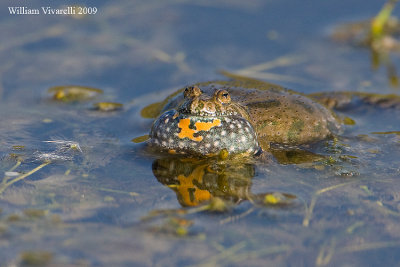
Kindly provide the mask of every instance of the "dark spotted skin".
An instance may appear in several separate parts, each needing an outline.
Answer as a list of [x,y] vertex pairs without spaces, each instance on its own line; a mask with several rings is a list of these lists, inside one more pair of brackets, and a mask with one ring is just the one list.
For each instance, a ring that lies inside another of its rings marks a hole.
[[[218,151],[225,150],[233,154],[244,152],[254,154],[258,152],[258,145],[264,150],[268,150],[270,143],[277,143],[295,145],[313,142],[324,139],[339,129],[339,124],[329,109],[305,96],[295,92],[263,83],[252,88],[247,84],[243,88],[240,83],[219,82],[215,83],[206,83],[186,88],[183,92],[169,98],[160,113],[170,110],[171,118],[170,123],[176,119],[174,124],[162,123],[166,115],[164,114],[154,123],[150,134],[150,144],[159,145],[173,153],[199,154],[203,155],[219,153]],[[219,119],[220,125],[215,124],[208,129],[199,130],[195,125],[196,121],[204,120],[212,123],[214,119]],[[192,119],[187,128],[178,126],[181,119]],[[246,126],[248,131],[239,131],[237,125]],[[236,138],[222,140],[233,133]],[[194,134],[179,134],[185,130]],[[203,140],[197,141],[192,139],[201,136]],[[164,130],[168,128],[175,131],[169,133]],[[224,118],[228,118],[227,122]]]

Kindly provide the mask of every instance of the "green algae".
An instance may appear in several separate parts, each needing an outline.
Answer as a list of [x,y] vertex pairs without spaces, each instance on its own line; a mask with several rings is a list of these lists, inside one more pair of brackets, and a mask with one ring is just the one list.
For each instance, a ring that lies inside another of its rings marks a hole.
[[78,101],[82,101],[90,99],[95,97],[98,95],[103,93],[103,90],[96,88],[77,85],[66,85],[64,86],[55,86],[48,89],[48,93],[52,94],[54,99],[60,101],[69,102]]

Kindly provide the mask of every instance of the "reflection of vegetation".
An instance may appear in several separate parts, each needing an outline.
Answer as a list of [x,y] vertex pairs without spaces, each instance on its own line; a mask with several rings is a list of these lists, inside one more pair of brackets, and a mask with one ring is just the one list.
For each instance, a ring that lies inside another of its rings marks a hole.
[[398,86],[399,82],[395,67],[390,58],[390,52],[400,52],[400,42],[399,38],[400,32],[400,23],[397,17],[392,16],[392,12],[398,0],[388,0],[377,15],[372,19],[370,21],[346,24],[341,26],[336,29],[332,36],[334,40],[345,42],[367,47],[371,50],[372,65],[375,69],[383,64],[386,66],[391,86]]

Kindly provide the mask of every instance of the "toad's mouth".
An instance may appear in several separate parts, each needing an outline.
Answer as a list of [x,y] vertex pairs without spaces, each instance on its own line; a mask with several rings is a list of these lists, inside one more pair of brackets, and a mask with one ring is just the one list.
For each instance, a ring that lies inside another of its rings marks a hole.
[[246,153],[254,155],[259,152],[260,148],[255,131],[249,122],[240,116],[214,116],[209,116],[181,113],[174,110],[170,110],[161,115],[153,124],[150,134],[150,144],[172,153],[181,154],[200,155],[205,156],[217,154],[223,150],[225,150],[231,154]]
[[196,98],[191,101],[187,101],[178,108],[178,112],[182,114],[190,115],[194,116],[211,117],[235,117],[239,116],[243,117],[247,120],[249,118],[248,114],[245,108],[238,104],[231,103],[229,104],[217,104],[209,99],[200,99]]
[[220,117],[224,117],[241,116],[242,114],[234,110],[219,110],[217,107],[216,109],[210,108],[209,109],[205,108],[194,108],[183,106],[182,106],[178,109],[179,113],[180,113],[188,115],[206,117],[211,118]]

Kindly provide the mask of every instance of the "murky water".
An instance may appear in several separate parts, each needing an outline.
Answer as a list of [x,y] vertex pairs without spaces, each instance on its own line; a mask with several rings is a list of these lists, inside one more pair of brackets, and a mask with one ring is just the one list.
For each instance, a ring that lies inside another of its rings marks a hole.
[[[277,83],[304,93],[323,91],[358,91],[382,93],[398,93],[398,89],[391,87],[384,67],[372,71],[368,50],[331,42],[329,34],[336,25],[348,21],[370,18],[382,7],[379,1],[240,1],[120,1],[86,1],[80,4],[97,8],[97,14],[83,16],[41,15],[10,15],[7,7],[17,5],[15,1],[1,2],[0,87],[0,167],[3,178],[0,188],[0,266],[30,265],[75,266],[243,266],[322,266],[395,265],[399,263],[400,235],[400,165],[400,109],[358,103],[338,114],[354,119],[357,124],[344,126],[344,131],[335,139],[309,147],[309,154],[292,151],[276,154],[273,161],[224,162],[192,161],[150,154],[131,139],[148,133],[152,120],[140,117],[141,108],[164,97],[178,88],[195,82],[226,78],[217,72],[225,70]],[[71,102],[55,101],[47,91],[49,87],[70,84],[100,88],[105,92],[85,101]],[[29,1],[23,6],[32,9],[47,6],[60,9],[65,3],[61,1]],[[94,110],[93,105],[99,102],[120,102],[124,109],[110,112]],[[209,206],[195,205],[212,196],[228,201],[230,205],[212,202]],[[398,66],[398,54],[391,59]]]

